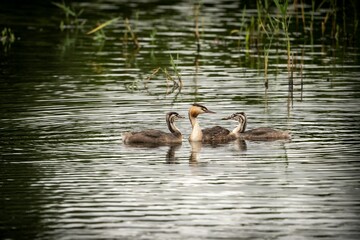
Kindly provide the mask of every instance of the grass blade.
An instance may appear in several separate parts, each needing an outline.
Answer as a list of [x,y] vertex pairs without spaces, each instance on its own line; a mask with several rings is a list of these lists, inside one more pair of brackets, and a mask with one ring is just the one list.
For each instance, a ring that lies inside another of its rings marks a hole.
[[91,34],[96,32],[109,25],[119,20],[119,17],[112,19],[102,24],[101,24],[95,28],[91,30],[88,32],[87,33],[87,34]]

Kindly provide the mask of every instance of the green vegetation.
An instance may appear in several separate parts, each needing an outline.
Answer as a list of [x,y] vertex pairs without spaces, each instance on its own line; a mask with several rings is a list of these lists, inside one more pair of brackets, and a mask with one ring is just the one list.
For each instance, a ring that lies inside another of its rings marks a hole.
[[106,37],[104,29],[105,27],[114,23],[119,20],[119,18],[115,18],[110,20],[103,23],[98,25],[98,26],[91,30],[86,33],[89,35],[95,33],[94,40],[101,41],[105,39]]
[[66,5],[65,2],[59,3],[53,2],[51,3],[59,8],[60,8],[65,15],[65,19],[60,21],[60,27],[61,31],[65,30],[66,29],[70,29],[74,28],[77,29],[82,27],[86,22],[86,20],[82,19],[80,19],[80,15],[83,13],[83,9],[77,11],[70,6]]
[[5,53],[11,48],[11,44],[14,43],[15,39],[15,36],[11,29],[6,27],[2,30],[1,38],[1,42]]
[[[238,44],[237,45],[239,51],[241,47],[241,35],[244,30],[245,26],[245,22],[246,12],[246,5],[243,9],[240,22],[242,23],[240,29],[237,29],[231,30],[230,35],[237,34],[239,38],[238,40]],[[247,33],[246,42],[247,50],[249,46],[248,40],[249,42],[249,28],[248,26]]]
[[[355,0],[349,0],[350,5],[342,1],[339,7],[339,0],[325,0],[319,1],[311,0],[311,9],[310,14],[306,15],[305,8],[305,0],[298,0],[291,2],[292,6],[291,11],[289,8],[289,0],[256,0],[257,16],[252,15],[246,16],[251,13],[246,11],[247,8],[245,4],[240,19],[240,28],[231,30],[229,35],[235,35],[239,36],[237,43],[239,50],[242,46],[241,41],[243,41],[245,49],[248,50],[254,45],[258,45],[267,41],[270,36],[274,37],[276,35],[283,34],[285,39],[287,55],[289,61],[291,54],[291,47],[290,40],[294,29],[303,28],[304,36],[310,35],[310,39],[313,39],[314,23],[314,17],[325,5],[327,10],[325,15],[321,24],[321,34],[324,39],[330,30],[330,38],[334,39],[338,41],[349,39],[353,39],[356,34],[358,26],[358,18],[356,8]],[[63,30],[69,28],[81,28],[85,23],[87,19],[79,19],[84,11],[83,8],[77,11],[71,5],[67,5],[65,2],[59,3],[53,2],[52,4],[61,9],[65,17],[60,24],[60,29]],[[203,1],[199,0],[193,6],[194,32],[197,51],[200,51],[200,15]],[[124,35],[124,41],[130,40],[138,50],[141,45],[135,32],[132,27],[128,18],[124,18],[124,24],[125,28]],[[120,17],[117,17],[100,24],[92,30],[87,32],[87,34],[98,34],[93,38],[97,40],[106,38],[105,27],[119,21]],[[298,26],[298,21],[291,21],[293,16],[297,17],[297,12],[301,12],[302,26]],[[348,24],[346,15],[352,8],[353,22]],[[269,34],[269,29],[275,30],[276,34]],[[282,29],[275,29],[280,25]],[[247,23],[246,19],[251,19]],[[276,23],[271,23],[271,21],[276,21]],[[350,25],[354,29],[349,29]],[[341,14],[342,18],[337,17]],[[277,40],[282,41],[282,39]]]
[[178,79],[179,84],[180,88],[183,84],[182,83],[180,71],[178,68],[177,62],[179,61],[179,56],[177,53],[177,57],[176,62],[174,59],[172,55],[170,53],[170,63],[174,72]]
[[273,0],[277,8],[280,13],[281,17],[279,18],[275,18],[275,21],[277,21],[281,23],[282,29],[284,32],[285,37],[286,41],[287,50],[288,66],[288,70],[290,70],[290,63],[291,47],[289,33],[289,27],[291,16],[292,15],[288,15],[288,0],[285,0],[282,5],[279,1],[280,0]]
[[[138,39],[134,31],[133,31],[129,21],[126,17],[124,22],[126,30],[124,33],[124,41],[127,42],[129,38],[132,42],[133,42],[136,48],[136,49],[140,49],[140,45],[138,41]],[[129,37],[130,34],[130,39]]]
[[[268,75],[272,70],[269,61],[272,54],[281,55],[281,51],[285,51],[287,58],[287,67],[289,75],[289,86],[292,85],[293,72],[296,66],[296,60],[298,49],[296,44],[314,44],[314,36],[323,41],[331,41],[338,46],[342,43],[354,43],[358,25],[358,17],[355,0],[349,0],[349,4],[338,0],[297,0],[293,1],[285,0],[256,0],[256,12],[248,10],[248,6],[243,5],[239,19],[239,29],[229,29],[231,38],[220,36],[216,39],[221,39],[227,47],[232,47],[234,41],[239,52],[245,53],[247,59],[251,59],[252,67],[257,66],[263,67],[264,79],[264,87],[268,88]],[[135,11],[134,21],[127,18],[116,17],[106,21],[102,21],[95,27],[86,33],[95,40],[103,43],[110,34],[106,27],[117,24],[123,26],[122,31],[123,36],[117,37],[123,41],[124,50],[129,46],[133,46],[132,56],[135,58],[143,43],[141,36],[150,36],[151,45],[155,45],[156,37],[160,28],[155,27],[149,32],[137,32],[138,11]],[[167,83],[181,89],[183,83],[178,66],[178,54],[175,60],[170,53],[169,67],[156,67],[146,80],[150,80],[160,72],[164,75]],[[60,30],[79,28],[87,21],[79,19],[84,9],[76,11],[73,7],[62,2],[52,4],[61,9],[65,17],[60,24]],[[200,54],[201,43],[206,43],[207,38],[203,39],[200,32],[202,26],[201,21],[202,10],[204,6],[201,0],[195,0],[192,6],[194,12],[190,18],[194,25],[193,33],[195,37],[194,42],[198,48],[196,54]],[[11,34],[3,32],[2,45],[8,37],[3,36]],[[315,19],[318,23],[321,18],[321,27],[314,26]],[[153,50],[150,51],[152,61],[156,59]],[[217,21],[215,18],[210,21]],[[283,61],[280,57],[278,61]],[[351,17],[347,17],[350,13]]]
[[[91,30],[87,32],[88,35],[95,34],[94,39],[94,40],[101,41],[106,40],[105,27],[114,24],[120,20],[120,17],[116,17],[103,23],[98,25],[98,26]],[[127,18],[125,18],[124,23],[124,28],[125,26],[124,33],[124,38],[123,36],[124,43],[128,43],[129,40],[132,41],[136,49],[140,49],[141,46],[135,33],[132,29],[130,22]]]
[[[303,40],[302,44],[314,45],[314,36],[321,36],[322,41],[332,41],[338,47],[340,43],[349,44],[354,44],[356,38],[358,26],[358,15],[355,0],[350,0],[348,4],[343,1],[333,0],[326,0],[318,1],[312,0],[308,1],[302,0],[291,1],[287,0],[256,0],[257,15],[253,15],[250,11],[246,11],[247,6],[245,4],[240,17],[239,22],[240,28],[230,30],[229,36],[236,36],[236,46],[239,51],[245,51],[246,58],[254,57],[258,59],[258,65],[263,60],[265,83],[265,88],[269,87],[267,77],[269,68],[268,64],[270,55],[274,52],[278,55],[278,51],[282,49],[286,51],[287,59],[287,67],[290,79],[293,75],[295,58],[297,53],[292,51],[292,44],[296,44]],[[315,17],[322,16],[321,28],[314,26]],[[303,34],[301,36],[299,30],[302,30]],[[258,58],[261,54],[264,58]],[[291,81],[289,78],[289,85],[291,85]]]
[[198,3],[194,5],[194,16],[195,28],[194,32],[195,38],[197,45],[197,52],[200,52],[201,45],[200,42],[199,23],[199,19],[201,6],[201,1],[198,2]]
[[[170,64],[172,68],[172,71],[174,75],[170,74],[166,67],[163,68],[159,67],[155,69],[153,69],[151,74],[144,80],[149,81],[152,79],[161,71],[166,80],[167,86],[168,89],[170,85],[169,83],[170,81],[173,85],[172,86],[172,93],[175,89],[179,89],[179,92],[183,86],[183,83],[181,77],[180,71],[178,68],[179,56],[177,55],[176,61],[170,53]],[[178,81],[175,80],[176,77]]]

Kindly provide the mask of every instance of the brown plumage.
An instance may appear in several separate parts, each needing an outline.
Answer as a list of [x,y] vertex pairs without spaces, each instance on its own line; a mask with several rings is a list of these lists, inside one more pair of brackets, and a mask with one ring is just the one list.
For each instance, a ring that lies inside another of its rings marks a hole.
[[166,114],[166,120],[168,128],[171,133],[169,133],[159,130],[151,129],[138,132],[128,132],[124,133],[122,139],[125,144],[167,144],[182,143],[182,134],[179,130],[175,125],[175,120],[182,118],[185,118],[174,112],[170,112]]
[[231,115],[225,118],[222,119],[225,120],[231,119],[236,121],[239,123],[237,127],[232,131],[238,138],[246,140],[269,140],[286,139],[290,139],[291,137],[290,133],[287,131],[281,131],[270,128],[264,127],[262,127],[246,131],[247,121],[247,117],[245,113],[243,112],[239,112]]
[[226,142],[231,141],[236,139],[236,135],[227,129],[220,126],[215,126],[211,128],[207,128],[203,130],[202,129],[203,135],[203,139],[202,141],[206,143],[207,142]]

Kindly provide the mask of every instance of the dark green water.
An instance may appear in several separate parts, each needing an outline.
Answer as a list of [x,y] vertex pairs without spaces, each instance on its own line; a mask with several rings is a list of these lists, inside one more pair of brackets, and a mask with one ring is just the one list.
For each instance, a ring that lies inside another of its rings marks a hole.
[[[82,1],[73,5],[76,10],[84,10],[78,21],[88,20],[82,27],[60,31],[59,26],[65,16],[60,9],[49,3],[16,1],[11,3],[0,3],[0,27],[10,27],[17,38],[6,51],[2,48],[0,59],[0,184],[1,190],[0,239],[266,239],[358,239],[360,234],[360,110],[360,51],[356,34],[351,36],[351,22],[347,30],[349,38],[338,42],[331,38],[330,25],[322,38],[320,28],[322,20],[329,10],[325,5],[316,13],[313,39],[302,31],[300,13],[291,17],[291,50],[294,55],[293,92],[289,92],[286,45],[282,34],[275,38],[270,51],[268,72],[269,88],[264,89],[264,43],[254,41],[246,51],[246,27],[257,14],[256,5],[248,5],[242,22],[244,3],[235,1],[203,1],[199,19],[201,49],[198,53],[194,33],[193,2],[141,1]],[[190,144],[187,140],[192,127],[187,119],[177,124],[185,136],[182,145],[175,147],[133,147],[124,145],[120,139],[123,132],[148,128],[166,130],[165,112],[176,111],[187,117],[187,111],[192,102],[201,103],[218,114],[200,116],[201,127],[221,125],[230,129],[234,127],[233,122],[223,122],[219,118],[244,110],[249,118],[248,128],[267,126],[292,131],[292,141],[254,142],[234,142],[214,146]],[[170,54],[175,58],[181,72],[183,88],[177,89],[160,74],[146,81],[154,68],[166,67],[172,75]],[[86,31],[114,17],[120,17],[120,21],[105,28],[106,40],[95,40]],[[124,41],[124,17],[129,19],[141,47],[137,50],[131,40]],[[230,32],[245,26],[240,37]],[[311,5],[306,5],[306,19],[310,18]]]

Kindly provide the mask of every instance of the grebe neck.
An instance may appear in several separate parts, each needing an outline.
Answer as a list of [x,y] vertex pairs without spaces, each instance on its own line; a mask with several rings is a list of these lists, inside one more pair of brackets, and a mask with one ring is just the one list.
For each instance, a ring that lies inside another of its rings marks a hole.
[[182,134],[178,128],[176,127],[175,122],[175,116],[167,116],[166,120],[169,131],[175,136],[180,137]]
[[236,120],[238,120],[238,124],[236,128],[231,132],[235,134],[240,133],[244,133],[246,129],[247,123],[247,116],[244,114],[241,115],[237,117],[240,117]]
[[232,133],[237,134],[237,133],[241,133],[245,132],[246,127],[246,123],[242,122],[239,122],[239,123],[236,128],[233,129]]
[[202,138],[203,136],[201,128],[198,122],[196,117],[192,116],[191,112],[190,114],[189,112],[189,118],[192,126],[192,130],[191,134],[189,138],[190,141],[202,141]]

